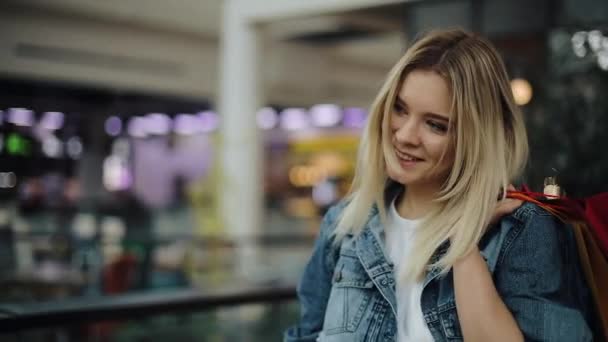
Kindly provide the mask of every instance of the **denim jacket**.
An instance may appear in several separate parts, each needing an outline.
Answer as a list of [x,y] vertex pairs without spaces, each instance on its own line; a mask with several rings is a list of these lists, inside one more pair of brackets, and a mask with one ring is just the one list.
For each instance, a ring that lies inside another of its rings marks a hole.
[[[498,293],[515,318],[527,341],[592,341],[591,325],[592,307],[590,293],[580,267],[573,231],[535,204],[525,203],[490,229],[478,245],[491,273]],[[383,243],[384,230],[377,209],[373,208],[364,229],[357,235],[347,235],[337,247],[333,243],[333,231],[346,203],[342,202],[330,209],[322,221],[319,236],[315,243],[312,256],[305,269],[297,290],[301,309],[300,322],[284,332],[284,341],[350,342],[355,341],[396,341],[396,298],[393,265],[386,258]],[[452,271],[444,277],[434,270],[427,273],[423,285],[421,307],[425,321],[435,341],[463,341],[456,307]],[[431,260],[435,261],[445,253],[448,247],[445,243],[436,251]]]

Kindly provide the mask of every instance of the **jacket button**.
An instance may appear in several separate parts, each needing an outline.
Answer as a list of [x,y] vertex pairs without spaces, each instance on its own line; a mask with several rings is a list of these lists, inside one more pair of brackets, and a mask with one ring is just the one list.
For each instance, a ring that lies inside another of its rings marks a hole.
[[385,279],[387,278],[383,278],[380,283],[382,284],[380,285],[386,286],[388,285],[388,281]]

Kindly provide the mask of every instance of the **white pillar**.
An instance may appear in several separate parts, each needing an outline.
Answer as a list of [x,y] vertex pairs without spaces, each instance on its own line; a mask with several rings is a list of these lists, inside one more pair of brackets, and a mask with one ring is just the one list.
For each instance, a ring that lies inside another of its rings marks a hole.
[[[256,112],[262,103],[259,61],[261,51],[259,34],[254,26],[246,20],[237,0],[225,0],[223,27],[221,41],[221,68],[219,100],[219,112],[221,116],[221,131],[222,137],[220,146],[221,172],[221,200],[222,220],[229,236],[238,239],[259,234],[263,208],[262,146],[256,122]],[[249,248],[251,244],[246,244],[238,248],[238,261],[242,276],[256,265],[255,249]]]
[[[222,122],[221,128],[222,138],[219,150],[222,176],[221,193],[221,218],[229,235],[237,239],[260,234],[263,208],[262,146],[256,123],[256,112],[263,103],[261,72],[262,38],[258,25],[287,18],[352,10],[402,2],[404,0],[224,0],[223,20],[220,47],[220,62],[221,66],[219,100],[218,107]],[[254,273],[258,262],[256,249],[246,244],[239,248],[237,257],[241,276]]]

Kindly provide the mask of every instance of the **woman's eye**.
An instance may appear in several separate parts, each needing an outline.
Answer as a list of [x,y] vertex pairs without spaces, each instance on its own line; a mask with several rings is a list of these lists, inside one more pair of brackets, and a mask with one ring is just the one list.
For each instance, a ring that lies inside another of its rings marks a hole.
[[405,108],[401,105],[397,103],[395,103],[393,107],[395,113],[400,114],[404,114],[405,110]]
[[447,131],[447,125],[445,125],[445,124],[433,121],[428,121],[427,123],[432,130],[439,133],[446,133]]

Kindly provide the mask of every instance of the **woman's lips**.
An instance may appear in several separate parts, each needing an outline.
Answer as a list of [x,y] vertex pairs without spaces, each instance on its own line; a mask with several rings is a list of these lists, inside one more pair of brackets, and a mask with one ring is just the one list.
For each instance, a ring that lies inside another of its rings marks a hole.
[[407,169],[415,167],[418,163],[423,161],[423,159],[418,158],[409,154],[402,152],[398,150],[395,150],[400,165],[403,169]]
[[424,160],[413,155],[395,149],[396,153],[398,158],[407,161],[422,161]]

